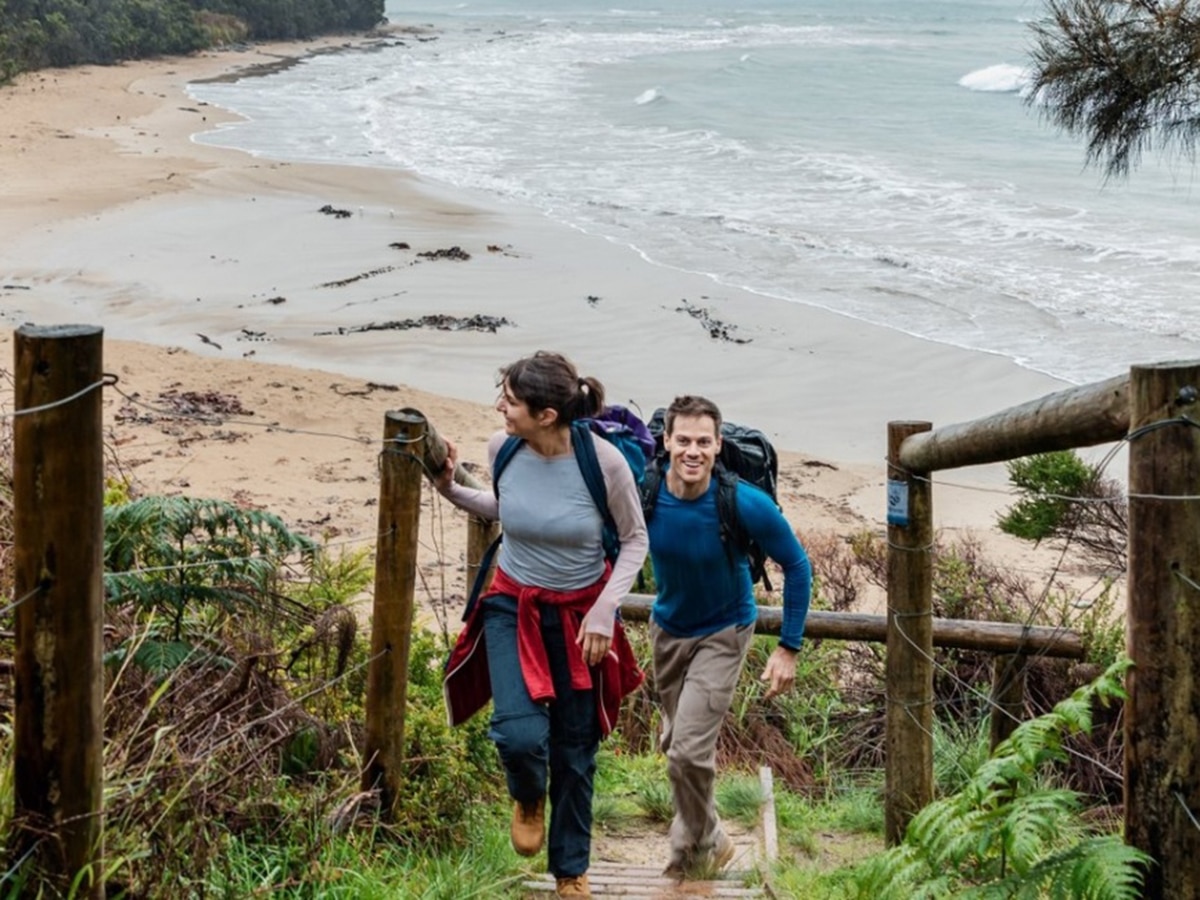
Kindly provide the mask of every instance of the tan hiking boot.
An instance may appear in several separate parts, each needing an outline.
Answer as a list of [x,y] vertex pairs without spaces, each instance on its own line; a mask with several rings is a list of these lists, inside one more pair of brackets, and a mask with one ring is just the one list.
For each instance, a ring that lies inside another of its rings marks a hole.
[[586,873],[581,875],[560,878],[556,879],[556,897],[592,898]]
[[542,849],[545,834],[544,819],[545,796],[532,804],[525,804],[515,801],[511,826],[511,840],[514,851],[523,856],[534,856]]
[[730,837],[722,831],[719,837],[710,852],[708,862],[715,872],[723,870],[732,860],[736,851],[736,846]]
[[687,877],[687,866],[681,861],[671,861],[665,868],[662,873],[663,877],[679,882],[684,881]]

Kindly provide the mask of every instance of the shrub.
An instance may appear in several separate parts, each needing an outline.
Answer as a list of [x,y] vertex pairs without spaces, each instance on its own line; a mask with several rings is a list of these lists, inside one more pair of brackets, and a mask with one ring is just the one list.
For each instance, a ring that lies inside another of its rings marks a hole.
[[999,518],[999,527],[1005,532],[1028,540],[1039,541],[1054,535],[1063,522],[1069,508],[1070,498],[1081,497],[1097,477],[1096,471],[1083,462],[1074,451],[1055,451],[1010,461],[1006,464],[1009,478],[1023,496]]
[[1087,464],[1073,451],[1056,451],[1008,462],[1009,477],[1022,497],[998,518],[1001,530],[1020,538],[1035,541],[1059,539],[1080,549],[1090,562],[1117,572],[1124,571],[1128,525],[1127,502],[1119,485],[1111,479],[1103,477],[1100,467]]
[[206,10],[198,10],[195,15],[197,24],[207,43],[215,47],[221,47],[246,41],[249,35],[249,29],[245,22],[233,15],[219,13]]

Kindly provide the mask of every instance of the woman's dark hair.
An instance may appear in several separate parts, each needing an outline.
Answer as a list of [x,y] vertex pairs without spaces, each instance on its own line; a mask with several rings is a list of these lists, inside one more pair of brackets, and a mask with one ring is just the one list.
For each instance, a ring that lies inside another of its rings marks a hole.
[[531,356],[520,359],[500,370],[498,385],[502,387],[506,384],[508,389],[515,398],[528,406],[532,413],[551,408],[557,412],[559,424],[566,426],[577,419],[596,415],[604,409],[604,387],[599,381],[591,377],[580,377],[574,365],[563,354],[547,351],[539,351]]
[[712,401],[700,396],[690,395],[684,395],[675,398],[667,409],[665,416],[665,430],[667,434],[673,433],[675,421],[679,416],[694,417],[709,417],[714,421],[716,433],[720,434],[722,422],[722,415],[716,404]]

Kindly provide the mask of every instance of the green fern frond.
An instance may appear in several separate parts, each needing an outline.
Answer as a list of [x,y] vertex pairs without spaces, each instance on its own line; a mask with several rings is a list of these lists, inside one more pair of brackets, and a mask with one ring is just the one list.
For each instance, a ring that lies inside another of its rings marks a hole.
[[1064,828],[1072,819],[1078,813],[1079,803],[1076,792],[1064,790],[1044,790],[1016,798],[1005,815],[1000,834],[1007,863],[1018,874],[1029,872],[1045,854],[1050,847],[1067,838]]
[[925,897],[958,897],[1042,900],[1046,896],[1102,899],[1136,897],[1146,857],[1111,836],[1089,838],[1078,824],[1079,797],[1075,792],[1047,787],[1046,774],[1052,763],[1064,759],[1063,742],[1069,735],[1090,730],[1092,706],[1124,696],[1120,679],[1131,663],[1126,658],[1113,664],[1103,675],[1054,707],[1050,713],[1021,725],[973,775],[961,791],[931,803],[910,821],[903,844],[880,855],[863,867],[855,885],[864,900]]
[[932,873],[916,843],[906,842],[890,849],[866,862],[860,868],[856,881],[857,897],[861,900],[903,900],[912,896],[913,885],[929,882],[932,877]]
[[1150,859],[1140,851],[1127,845],[1117,836],[1107,835],[1083,840],[1059,852],[1047,856],[1034,867],[1022,873],[1015,872],[1003,879],[964,894],[971,900],[1016,900],[1023,898],[1034,900],[1136,900],[1141,894],[1144,867]]
[[298,557],[307,566],[314,560],[318,546],[310,539],[290,531],[279,517],[263,511],[242,509],[223,500],[195,498],[150,496],[104,510],[106,591],[113,600],[135,604],[140,609],[157,609],[170,613],[178,641],[186,611],[194,607],[210,607],[228,610],[259,605],[262,597],[270,592],[286,560]]
[[1151,862],[1151,858],[1141,851],[1124,843],[1119,837],[1107,835],[1089,839],[1074,848],[1076,852],[1057,868],[1058,878],[1051,882],[1052,896],[1085,898],[1085,900],[1136,900],[1141,894],[1145,869]]

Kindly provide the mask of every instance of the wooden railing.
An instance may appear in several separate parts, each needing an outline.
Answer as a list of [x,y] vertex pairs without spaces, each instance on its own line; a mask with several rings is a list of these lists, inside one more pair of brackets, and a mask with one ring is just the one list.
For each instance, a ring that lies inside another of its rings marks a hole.
[[[898,841],[913,814],[932,799],[932,664],[934,646],[966,647],[997,653],[997,707],[1010,710],[1021,696],[1014,663],[1034,654],[1079,657],[1083,648],[1073,632],[1008,624],[936,620],[932,614],[932,471],[1005,460],[1037,452],[1125,440],[1129,441],[1128,648],[1132,661],[1125,712],[1125,838],[1152,858],[1141,895],[1151,900],[1200,896],[1200,756],[1200,716],[1195,711],[1200,661],[1200,361],[1134,367],[1128,376],[1065,391],[971,422],[934,429],[928,422],[892,422],[888,428],[888,609],[886,617],[813,611],[805,627],[809,638],[886,641],[888,702],[886,824],[889,841]],[[16,330],[14,457],[14,577],[16,600],[14,808],[10,846],[37,852],[53,887],[86,868],[101,873],[102,711],[100,655],[102,615],[102,526],[101,329],[89,326],[25,327]],[[393,797],[399,788],[421,478],[439,466],[436,437],[419,411],[405,410],[385,416],[375,603],[367,702],[367,784]],[[472,524],[472,560],[490,538],[491,526]],[[630,619],[647,613],[650,598],[630,596],[623,606]],[[778,630],[779,610],[760,609],[759,629]],[[90,897],[104,896],[98,876],[83,891]]]

